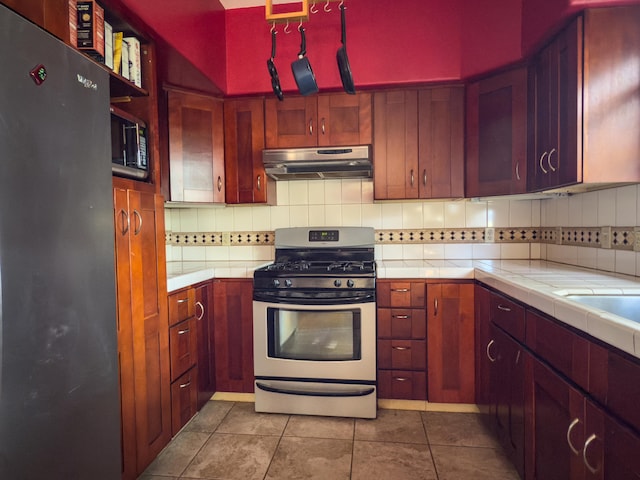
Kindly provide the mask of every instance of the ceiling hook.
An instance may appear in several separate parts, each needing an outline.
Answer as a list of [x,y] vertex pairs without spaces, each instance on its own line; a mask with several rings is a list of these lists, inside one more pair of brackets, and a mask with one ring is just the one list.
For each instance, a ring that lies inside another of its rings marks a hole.
[[310,11],[313,15],[314,14],[318,13],[318,11],[316,7],[316,1],[313,1],[312,5],[310,9]]
[[327,1],[324,7],[324,11],[327,13],[331,12],[332,9],[329,7],[330,1],[331,0],[327,0]]
[[300,22],[299,24],[298,31],[301,32],[303,28],[303,22],[302,18],[300,18]]
[[275,27],[275,22],[272,22],[272,26],[270,30],[270,33],[273,33],[275,31],[276,25]]
[[338,6],[339,9],[343,9],[342,8],[344,4],[344,0],[341,0]]
[[289,34],[290,33],[289,24],[289,20],[287,19],[285,28],[283,29],[285,30],[283,30],[285,34]]

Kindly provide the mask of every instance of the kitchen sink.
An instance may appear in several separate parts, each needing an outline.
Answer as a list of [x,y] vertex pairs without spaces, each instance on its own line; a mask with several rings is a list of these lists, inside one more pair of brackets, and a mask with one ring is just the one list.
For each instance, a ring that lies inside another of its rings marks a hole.
[[605,311],[636,322],[640,323],[640,295],[623,295],[583,294],[569,294],[564,297],[579,303]]

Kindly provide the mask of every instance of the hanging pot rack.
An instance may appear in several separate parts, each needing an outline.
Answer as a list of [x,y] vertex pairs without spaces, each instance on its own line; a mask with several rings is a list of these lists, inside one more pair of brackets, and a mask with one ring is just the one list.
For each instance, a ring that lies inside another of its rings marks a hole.
[[[326,12],[330,12],[331,10],[329,4],[335,2],[342,2],[345,0],[301,0],[301,2],[294,2],[303,4],[300,10],[281,13],[273,13],[273,0],[266,0],[265,13],[266,21],[272,24],[281,24],[299,21],[301,22],[309,20],[309,13],[319,13],[321,7]],[[325,6],[320,7],[323,3]],[[311,2],[311,8],[309,5]]]

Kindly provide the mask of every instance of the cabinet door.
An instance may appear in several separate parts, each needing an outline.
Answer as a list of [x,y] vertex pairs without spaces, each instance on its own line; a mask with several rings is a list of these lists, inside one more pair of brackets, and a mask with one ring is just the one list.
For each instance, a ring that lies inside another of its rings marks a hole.
[[[118,340],[121,357],[121,377],[123,421],[123,450],[126,464],[135,460],[137,474],[141,473],[171,439],[171,419],[169,345],[165,263],[163,198],[154,194],[116,188],[114,192],[115,198],[116,228],[118,313],[120,328],[123,334]],[[133,450],[131,435],[135,436],[135,451],[131,457]]]
[[467,149],[466,170],[466,197],[525,193],[527,186],[527,68],[519,68],[470,84],[467,88],[467,130],[466,145]]
[[339,94],[327,95],[321,95],[317,97],[318,105],[318,130],[317,134],[319,146],[340,146],[372,144],[372,136],[371,93],[358,93],[354,95]]
[[585,478],[589,480],[622,479],[640,479],[640,437],[637,433],[622,425],[613,417],[588,400],[585,408],[586,417],[585,436],[585,442],[580,453],[585,467]]
[[475,398],[474,369],[474,284],[446,283],[448,284],[427,284],[428,305],[427,309],[428,395],[429,401],[443,403],[474,403]]
[[275,185],[272,179],[266,177],[262,160],[262,151],[265,147],[264,103],[262,98],[252,98],[248,99],[240,99],[224,100],[225,151],[226,203],[231,204],[264,203],[275,204]]
[[214,323],[213,306],[213,285],[211,281],[195,286],[195,311],[197,326],[197,330],[198,398],[198,409],[202,408],[212,396],[215,392],[215,370],[213,329]]
[[581,451],[585,443],[585,430],[584,397],[550,369],[538,361],[534,361],[533,372],[533,396],[534,430],[533,434],[534,464],[533,478],[540,480],[575,480],[584,478],[585,470]]
[[136,406],[134,365],[131,279],[131,259],[129,238],[130,226],[130,215],[127,190],[122,188],[114,188],[115,263],[117,290],[117,328],[121,407],[121,417],[123,468],[122,475],[123,479],[135,479],[138,475],[136,456],[137,443],[136,434]]
[[435,198],[441,198],[464,197],[464,87],[443,87],[423,90],[419,91],[418,98],[419,104],[418,108],[419,142],[418,146],[419,160],[418,182],[419,186],[419,197],[424,199]]
[[491,350],[496,341],[491,337],[490,324],[491,300],[491,291],[476,284],[474,293],[475,313],[475,380],[476,402],[480,409],[481,413],[488,414],[491,401],[491,388],[490,377],[493,363],[495,358],[491,352]]
[[220,279],[213,282],[214,298],[214,326],[216,386],[218,391],[229,392],[253,392],[254,379],[253,370],[253,314],[252,279]]
[[580,144],[582,136],[582,110],[580,105],[582,93],[582,18],[579,17],[556,37],[535,59],[535,152],[529,170],[531,190],[538,190],[576,183],[582,180],[582,148]]
[[414,90],[400,90],[398,91],[376,92],[374,98],[374,195],[376,200],[409,199],[419,198],[418,132],[418,93]]
[[225,203],[223,106],[222,101],[211,97],[171,90],[168,94],[169,118],[169,152],[171,200],[183,202]]
[[498,436],[507,454],[516,468],[521,478],[524,478],[524,452],[525,436],[524,427],[525,423],[524,414],[525,369],[524,352],[520,345],[504,332],[492,323],[491,328],[491,335],[495,342],[491,351],[494,356],[494,361],[491,373],[491,388],[493,392],[492,401],[493,399],[492,411]]
[[317,108],[317,100],[313,97],[292,97],[282,101],[272,98],[265,99],[265,131],[267,148],[310,147],[316,146],[318,141]]

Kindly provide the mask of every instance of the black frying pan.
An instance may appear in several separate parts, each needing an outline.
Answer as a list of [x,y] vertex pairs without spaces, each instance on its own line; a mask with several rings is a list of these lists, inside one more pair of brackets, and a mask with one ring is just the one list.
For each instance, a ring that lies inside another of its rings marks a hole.
[[343,5],[340,6],[341,12],[341,40],[342,46],[338,49],[336,57],[343,86],[346,93],[351,94],[355,94],[356,92],[347,54],[346,45],[346,34],[345,13],[346,7]]
[[273,90],[278,99],[281,101],[283,100],[283,94],[280,83],[278,75],[277,70],[273,61],[276,55],[276,33],[275,28],[272,32],[272,42],[271,57],[267,61],[267,65],[269,73],[271,77],[271,81]]
[[306,44],[305,29],[301,26],[299,30],[301,34],[301,46],[300,51],[298,54],[298,60],[293,61],[291,65],[294,78],[300,92],[303,96],[318,92],[318,88],[314,73],[311,68],[309,61],[306,57]]

